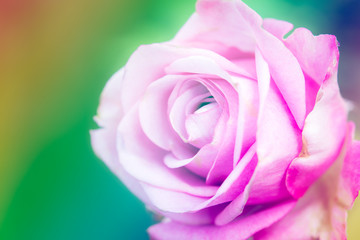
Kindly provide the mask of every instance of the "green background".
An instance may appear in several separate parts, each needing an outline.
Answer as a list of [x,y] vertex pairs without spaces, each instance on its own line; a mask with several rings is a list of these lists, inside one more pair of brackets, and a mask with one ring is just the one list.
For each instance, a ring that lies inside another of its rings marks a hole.
[[[195,0],[101,0],[70,0],[56,1],[34,0],[28,1],[0,1],[0,107],[1,111],[0,128],[0,239],[30,239],[39,240],[52,239],[147,239],[146,228],[155,222],[154,218],[93,153],[90,144],[89,129],[97,128],[92,118],[95,114],[101,91],[109,77],[124,64],[132,52],[141,44],[166,41],[172,38],[194,10]],[[340,84],[344,96],[358,103],[359,73],[355,64],[360,58],[359,49],[349,40],[358,37],[358,19],[346,20],[350,10],[339,12],[342,6],[341,1],[309,0],[248,0],[247,3],[264,17],[270,17],[291,21],[296,27],[304,26],[316,33],[333,33],[341,36],[342,52],[340,71]],[[355,207],[349,218],[349,239],[360,239],[360,231],[356,226],[360,216],[360,209]],[[357,122],[358,115],[355,111],[351,116]]]

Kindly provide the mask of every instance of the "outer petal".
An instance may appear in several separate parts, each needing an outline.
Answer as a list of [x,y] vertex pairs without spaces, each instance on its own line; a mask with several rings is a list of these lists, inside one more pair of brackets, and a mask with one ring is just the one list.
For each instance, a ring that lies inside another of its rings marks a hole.
[[286,182],[289,192],[296,198],[301,197],[305,192],[328,168],[336,159],[339,153],[345,137],[346,121],[347,116],[344,104],[339,91],[336,79],[336,74],[334,74],[331,79],[325,82],[321,90],[318,94],[318,101],[315,106],[313,111],[309,115],[306,120],[303,132],[303,147],[302,152],[299,157],[292,162],[287,173]]
[[280,219],[292,209],[295,203],[292,201],[281,203],[277,205],[255,213],[242,217],[240,217],[234,221],[224,226],[207,225],[201,226],[196,226],[186,225],[172,221],[165,221],[149,228],[148,231],[152,239],[161,240],[166,240],[170,239],[175,240],[196,240],[200,239],[215,240],[222,239],[226,240],[241,239],[246,239],[261,229],[270,225]]
[[263,28],[275,36],[280,39],[284,39],[283,38],[288,32],[292,30],[293,26],[294,25],[290,23],[285,21],[274,19],[273,19],[267,18],[269,19],[264,19],[263,24]]
[[[259,232],[254,237],[254,239],[265,240],[275,239],[286,240],[291,236],[291,239],[302,240],[321,239],[342,240],[346,240],[346,223],[347,211],[350,207],[360,188],[358,180],[360,176],[360,151],[358,142],[351,144],[352,132],[351,125],[347,139],[337,160],[321,178],[313,184],[304,196],[300,198],[295,208],[285,217],[280,221],[269,228]],[[350,179],[358,181],[349,183]]]
[[120,93],[123,80],[124,73],[124,69],[122,68],[111,77],[106,84],[101,94],[100,102],[95,119],[98,125],[101,126],[116,125],[121,119],[123,115],[122,112]]
[[[171,207],[168,202],[163,204],[155,199],[153,193],[157,190],[175,195],[173,200],[170,197],[170,202],[177,203],[178,200],[184,200],[180,197],[186,197],[186,194],[178,193],[167,190],[163,190],[141,182],[128,173],[123,167],[118,159],[115,141],[116,139],[116,130],[109,127],[109,128],[94,130],[91,131],[91,140],[93,148],[98,157],[101,158],[115,175],[120,178],[123,183],[139,198],[145,203],[147,207],[156,212],[176,220],[190,224],[208,224],[213,223],[214,217],[216,214],[224,208],[219,206],[210,207],[194,213],[177,213],[163,212],[163,209],[170,208],[173,210],[180,205]],[[196,204],[199,198],[201,203],[205,200],[203,198],[193,197],[196,199],[191,199],[187,204]],[[181,203],[183,206],[184,202],[181,202]]]
[[213,224],[215,216],[224,208],[224,204],[219,204],[221,205],[217,205],[210,207],[208,207],[198,211],[194,212],[181,213],[177,213],[163,212],[162,215],[173,220],[174,221],[187,224],[194,225],[200,225]]
[[191,57],[183,58],[179,59],[170,64],[166,69],[167,74],[168,73],[198,73],[218,76],[221,78],[225,79],[229,79],[230,77],[228,73],[214,60],[208,57],[200,56],[189,56]]
[[331,35],[325,35],[313,36],[311,32],[304,28],[298,28],[284,41],[287,47],[295,56],[298,60],[304,72],[320,85],[325,79],[334,74],[337,69],[338,65],[339,54],[338,47],[338,43],[335,36]]
[[336,73],[338,66],[339,53],[338,48],[338,43],[335,36],[329,35],[325,35],[313,36],[311,32],[304,28],[298,28],[284,41],[287,47],[295,56],[298,60],[305,74],[306,80],[306,114],[308,115],[313,109],[316,102],[316,95],[323,82]]
[[305,83],[305,79],[299,64],[297,60],[294,56],[285,46],[281,41],[271,34],[261,29],[260,30],[254,27],[254,32],[257,42],[258,47],[264,59],[269,65],[270,73],[274,81],[279,89],[293,116],[299,128],[302,129],[304,123],[306,111]]
[[[201,0],[197,2],[197,12],[192,16],[175,37],[173,41],[177,43],[210,49],[219,53],[224,53],[229,48],[233,47],[242,51],[249,52],[253,52],[255,47],[255,42],[251,35],[249,35],[250,29],[247,23],[248,18],[260,26],[262,21],[261,17],[246,5],[240,1],[226,1],[222,0],[218,1],[210,0]],[[241,8],[246,16],[246,18],[242,18],[238,8]]]
[[257,138],[257,152],[259,160],[249,199],[249,203],[254,204],[272,201],[283,198],[289,195],[286,189],[284,180],[286,171],[291,161],[299,154],[301,147],[301,133],[279,92],[271,81],[268,66],[259,51],[257,51],[256,58],[258,77],[260,105],[258,121]]
[[121,97],[121,103],[125,113],[131,109],[140,98],[144,95],[145,91],[150,83],[164,76],[164,68],[170,63],[182,55],[180,51],[174,51],[174,49],[167,45],[154,44],[152,45],[144,45],[139,47],[133,54],[128,61],[124,69],[125,71],[122,90],[119,94]]
[[[341,187],[339,188],[340,192],[339,196],[344,200],[345,204],[351,207],[355,199],[358,195],[360,188],[360,141],[353,141],[350,146],[347,153],[342,171]],[[353,124],[349,125],[354,128]]]
[[145,183],[141,183],[142,186],[147,196],[154,206],[155,206],[160,210],[164,212],[177,213],[182,213],[193,212],[198,206],[210,198],[199,196],[195,196],[184,192],[180,192],[162,188],[156,187]]
[[[254,75],[245,68],[244,67],[234,63],[226,58],[214,52],[203,49],[191,48],[187,48],[181,49],[182,51],[186,50],[192,52],[192,55],[186,57],[180,58],[172,62],[165,70],[167,74],[184,73],[200,73],[204,74],[215,75],[225,79],[229,79],[229,73],[233,73],[253,79]],[[249,63],[245,63],[250,67],[252,67]],[[175,48],[179,48],[178,46]]]
[[93,130],[90,132],[91,136],[91,143],[95,153],[99,158],[103,160],[110,169],[126,186],[128,188],[139,198],[150,207],[153,206],[146,195],[146,194],[137,179],[136,179],[126,172],[120,163],[118,159],[116,147],[116,130],[109,127],[109,128]]
[[121,164],[120,165],[116,148],[116,129],[122,117],[122,108],[120,102],[121,101],[119,93],[122,85],[124,73],[124,69],[121,69],[114,74],[106,84],[102,92],[100,103],[95,120],[102,128],[90,131],[92,149],[93,148],[96,154],[109,168],[133,193],[150,207],[152,207],[152,205],[145,193],[142,187],[137,180],[126,172]]

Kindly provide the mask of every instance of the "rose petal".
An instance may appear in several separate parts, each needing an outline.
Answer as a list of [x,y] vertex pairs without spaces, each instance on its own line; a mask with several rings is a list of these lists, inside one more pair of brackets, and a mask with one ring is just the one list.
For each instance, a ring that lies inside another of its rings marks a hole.
[[291,161],[299,154],[301,147],[301,131],[297,126],[279,91],[276,88],[270,78],[268,66],[258,50],[256,56],[259,86],[260,104],[258,122],[257,138],[257,152],[259,160],[256,174],[248,201],[252,204],[256,204],[281,199],[289,195],[284,183],[285,173]]
[[259,104],[258,87],[256,82],[246,78],[233,77],[237,89],[238,95],[238,109],[239,113],[238,114],[236,136],[233,161],[234,166],[236,165],[241,157],[255,141],[255,135],[256,135],[258,112]]
[[[170,122],[173,128],[182,139],[186,143],[188,140],[188,133],[186,130],[185,124],[187,115],[188,115],[186,111],[189,103],[194,99],[196,99],[200,96],[204,98],[204,97],[209,95],[209,92],[205,86],[199,83],[195,82],[195,84],[188,81],[184,84],[177,84],[182,86],[187,88],[181,93],[177,93],[177,87],[173,90],[169,98],[168,105],[168,109]],[[199,105],[200,98],[197,103]],[[185,84],[190,82],[192,84]],[[172,98],[176,99],[172,101]]]
[[246,239],[251,236],[256,232],[272,224],[280,219],[292,209],[295,204],[292,200],[287,202],[280,203],[274,206],[258,212],[239,218],[231,223],[223,226],[208,225],[198,226],[187,225],[172,221],[167,221],[151,226],[148,230],[151,238],[159,240],[171,239],[176,240],[193,240],[204,239],[213,240],[222,239],[226,240],[241,239]]
[[346,113],[345,106],[340,94],[338,87],[336,74],[334,74],[331,79],[324,83],[318,95],[318,101],[315,106],[313,111],[308,115],[303,132],[303,147],[302,152],[299,157],[292,162],[287,172],[286,180],[286,184],[289,191],[295,198],[301,197],[305,192],[327,169],[336,159],[338,155],[345,138],[346,120]]
[[314,107],[316,103],[317,95],[319,91],[320,87],[315,81],[305,74],[305,76],[306,82],[305,80],[306,87],[305,85],[306,91],[306,115],[307,117],[312,110],[313,112]]
[[153,44],[151,45],[142,45],[132,54],[124,68],[125,73],[124,74],[123,85],[121,93],[121,102],[125,113],[130,110],[143,95],[149,84],[158,79],[164,76],[164,68],[171,62],[175,60],[184,54],[170,46],[165,44]]
[[279,39],[282,40],[285,35],[290,31],[293,29],[293,24],[290,23],[285,21],[274,19],[268,18],[263,20],[263,28],[267,31],[272,34]]
[[165,165],[171,168],[177,168],[181,167],[186,166],[186,168],[190,170],[199,176],[203,177],[205,179],[209,172],[215,160],[218,150],[213,145],[209,144],[208,144],[204,146],[192,157],[187,159],[179,159],[172,154],[169,154],[165,156],[164,161]]
[[297,29],[284,41],[286,45],[292,52],[298,60],[303,70],[306,74],[306,111],[307,115],[312,111],[316,101],[315,101],[317,93],[324,80],[325,80],[334,74],[338,66],[339,53],[338,48],[338,44],[335,36],[329,35],[325,35],[313,36],[309,30],[302,28]]
[[[243,158],[239,162],[234,169],[225,180],[221,185],[216,192],[216,194],[207,200],[201,203],[192,209],[193,211],[197,211],[205,208],[224,203],[231,201],[238,198],[237,202],[240,204],[240,195],[247,195],[247,191],[246,189],[253,175],[257,162],[257,158],[255,154],[256,148],[254,144],[245,154]],[[229,220],[229,218],[234,217],[236,213],[241,214],[240,210],[231,214],[232,215],[227,214],[228,211],[235,210],[239,208],[233,205],[225,208],[227,210],[223,213],[218,221],[219,224]],[[246,202],[246,198],[245,197],[242,202],[243,206]],[[207,152],[204,151],[206,155]]]
[[[184,213],[195,210],[198,206],[210,198],[207,197],[195,196],[187,193],[175,191],[170,190],[152,186],[146,183],[141,183],[142,186],[147,196],[154,206],[155,206],[162,211],[174,213]],[[165,180],[168,181],[168,179]]]
[[97,124],[102,127],[106,125],[113,125],[118,123],[121,119],[123,115],[121,105],[121,100],[120,96],[121,88],[123,80],[124,73],[124,69],[122,68],[111,77],[106,84],[101,94],[100,102],[99,106],[97,110],[97,116],[94,118]]
[[284,161],[280,160],[275,161],[272,164],[268,162],[264,163],[259,162],[256,171],[255,175],[252,181],[251,191],[248,199],[247,204],[253,205],[258,204],[273,202],[291,197],[287,189],[285,183],[285,178],[284,174],[285,173],[290,161],[286,158]]
[[[231,80],[229,73],[253,79],[254,75],[252,72],[253,64],[253,60],[251,57],[242,59],[237,59],[237,64],[213,52],[202,49],[192,49],[194,55],[187,57],[179,58],[179,59],[171,63],[165,70],[167,74],[192,73],[211,75],[217,76],[224,79]],[[239,64],[239,62],[244,63],[250,67],[248,68]]]
[[175,132],[170,123],[167,111],[168,109],[168,100],[172,91],[177,83],[187,78],[187,76],[180,76],[168,75],[152,83],[148,88],[139,105],[139,116],[141,127],[148,138],[154,143],[163,149],[172,151],[176,153],[175,155],[182,155],[183,158],[187,158],[194,155],[196,151],[191,145],[184,143],[177,133]]
[[[203,169],[200,169],[203,164],[199,164],[198,159],[200,162],[209,161],[205,164],[207,167],[209,162],[213,163],[211,170],[207,175],[207,183],[210,184],[219,183],[226,178],[232,169],[232,164],[230,161],[226,161],[227,158],[232,158],[233,150],[233,142],[235,131],[235,123],[234,119],[236,118],[237,110],[237,93],[229,82],[231,80],[215,79],[201,75],[199,75],[199,79],[195,80],[206,86],[210,93],[215,99],[222,111],[217,124],[212,142],[206,147],[211,149],[210,153],[217,153],[210,156],[207,154],[208,158],[204,159],[200,157],[196,157],[186,166],[194,172],[202,174],[204,173]],[[221,165],[221,167],[217,167],[214,165]],[[229,111],[232,114],[229,116]],[[231,108],[231,111],[228,109]]]
[[[168,65],[181,58],[192,56],[203,56],[212,59],[225,68],[243,75],[249,77],[247,72],[233,64],[225,58],[211,51],[205,50],[205,49],[181,47],[170,43],[153,44],[149,45],[143,45],[138,48],[129,59],[124,69],[124,76],[120,94],[122,107],[125,113],[131,109],[144,94],[148,86],[154,81],[166,75],[165,70]],[[141,69],[139,71],[139,65]]]
[[[218,189],[215,195],[210,199],[198,207],[203,208],[217,204],[228,202],[235,199],[244,192],[249,182],[253,175],[257,162],[257,158],[255,154],[255,145],[253,145],[246,153],[243,158],[242,158],[234,169],[225,180]],[[244,205],[246,201],[244,198]],[[226,216],[226,213],[222,214]],[[220,224],[222,222],[220,219]]]
[[[254,239],[268,240],[272,239],[287,240],[291,236],[296,236],[296,239],[346,239],[346,225],[347,211],[351,206],[355,196],[352,193],[351,186],[355,186],[353,182],[347,182],[349,175],[352,180],[359,179],[360,175],[359,154],[359,150],[357,144],[351,146],[351,133],[348,133],[348,139],[342,147],[342,150],[338,157],[336,162],[330,167],[326,173],[313,184],[302,198],[300,198],[295,208],[281,220],[270,227],[255,234]],[[359,185],[356,181],[356,187],[352,189],[359,191]],[[345,161],[344,158],[348,147],[349,149]],[[352,131],[350,126],[349,132]]]
[[120,162],[128,173],[140,181],[165,189],[168,191],[176,191],[191,195],[189,198],[193,196],[209,197],[214,195],[218,187],[210,186],[206,186],[203,180],[194,175],[184,168],[180,169],[170,169],[163,163],[163,159],[166,153],[166,152],[152,143],[145,135],[141,129],[137,113],[137,109],[135,106],[131,111],[127,113],[118,128],[117,143],[117,150]]
[[175,213],[165,212],[161,213],[165,216],[177,222],[193,225],[198,225],[213,224],[215,216],[224,208],[224,204],[220,205],[218,205],[210,207],[205,208],[195,212],[179,213]]
[[230,75],[212,59],[207,57],[199,56],[189,56],[191,57],[181,58],[173,62],[166,68],[166,72],[170,74],[173,73],[198,73],[217,76],[223,79],[230,79]]
[[271,79],[269,66],[267,62],[266,62],[259,49],[255,49],[255,56],[256,70],[258,83],[259,93],[259,117],[262,117],[264,106],[269,92]]
[[[221,109],[219,108],[217,103],[212,103],[203,107],[197,111],[195,113],[188,116],[185,123],[187,132],[189,135],[189,140],[188,138],[189,143],[199,148],[200,148],[209,143],[211,143],[216,125],[221,114]],[[201,110],[204,112],[199,112]]]
[[298,60],[304,72],[305,72],[315,81],[320,85],[321,85],[324,80],[334,74],[337,69],[338,65],[339,54],[338,47],[338,43],[335,36],[331,35],[325,35],[313,36],[311,32],[304,28],[298,28],[284,41],[287,47],[295,56]]
[[[240,69],[242,74],[239,74],[253,80],[256,80],[256,74],[255,59],[253,55],[252,54],[248,54],[248,56],[243,56],[245,57],[239,58],[231,59],[232,64],[233,63]],[[233,72],[230,70],[229,70],[229,71]],[[241,72],[240,71],[236,71],[239,72]]]
[[[353,204],[355,199],[358,195],[360,188],[360,141],[356,141],[352,140],[352,141],[348,149],[347,153],[342,170],[341,174],[342,180],[339,190],[340,194],[339,195],[343,200],[344,203],[350,208]],[[349,123],[350,133],[350,139],[353,139],[354,136],[355,127],[353,123]]]
[[131,189],[132,193],[134,194],[146,204],[150,207],[153,206],[147,196],[138,180],[133,177],[124,170],[118,159],[116,147],[116,130],[110,127],[104,128],[90,131],[91,139],[91,144],[94,151],[99,158],[104,161],[104,162],[115,175],[124,183],[127,188]]
[[[270,67],[270,71],[273,78],[295,118],[299,128],[303,127],[306,112],[305,97],[305,80],[299,64],[297,60],[291,52],[287,49],[282,41],[262,28],[262,20],[260,16],[241,1],[216,1],[204,0],[197,3],[197,12],[189,20],[180,31],[173,41],[183,45],[187,44],[196,47],[207,48],[219,53],[223,52],[232,47],[237,48],[243,51],[254,52],[257,45]],[[217,43],[222,43],[222,48]],[[288,84],[290,79],[292,84]],[[206,44],[210,42],[215,44]],[[283,66],[287,66],[285,70]]]
[[[222,125],[225,123],[221,120],[224,115],[224,107],[223,112],[218,122],[215,132],[212,144],[219,146],[219,151],[215,161],[208,175],[206,180],[207,184],[217,184],[222,182],[229,174],[233,168],[233,164],[234,150],[234,145],[236,137],[237,120],[238,112],[238,94],[232,85],[225,81],[213,81],[212,83],[219,89],[224,96],[227,106],[228,117],[226,121],[226,126]],[[219,100],[216,101],[221,104]]]
[[[248,34],[249,30],[249,27],[245,19],[255,22],[260,26],[261,24],[261,17],[246,5],[240,1],[220,1],[202,0],[197,2],[197,10],[177,34],[173,41],[182,45],[188,45],[196,47],[211,49],[213,51],[220,53],[226,52],[227,48],[233,47],[246,52],[253,52],[255,45],[254,39]],[[246,17],[242,19],[241,14],[246,15]],[[239,11],[241,9],[241,13]]]
[[265,31],[254,28],[254,34],[256,35],[257,45],[263,57],[268,64],[271,76],[279,89],[293,116],[299,128],[302,129],[304,123],[306,111],[305,81],[303,73],[297,60],[294,56],[285,46],[282,41],[276,38],[276,37]]
[[[225,181],[223,185],[219,189],[217,193],[222,192],[223,189],[226,189],[225,186],[228,187],[228,190],[224,192],[223,196],[229,195],[230,191],[232,196],[237,195],[218,215],[215,220],[215,225],[224,225],[229,223],[241,214],[247,202],[250,191],[252,185],[251,180],[254,176],[254,171],[258,162],[257,156],[255,155],[246,166],[246,170],[242,168],[243,164],[241,163],[247,159],[242,159],[234,170]],[[230,184],[229,186],[227,182],[231,182],[232,177],[236,177],[236,180]],[[255,151],[255,146],[252,146],[249,151],[250,152]]]
[[250,189],[252,184],[248,184],[245,188],[243,192],[228,204],[224,210],[219,213],[215,219],[215,225],[219,226],[223,226],[230,223],[237,217],[242,214],[248,198]]
[[[203,167],[206,166],[205,169],[209,169],[207,167],[211,162],[212,166],[209,172],[206,173],[207,179],[209,179],[208,184],[215,179],[215,181],[221,182],[229,174],[232,169],[232,162],[226,161],[226,156],[222,155],[219,155],[219,151],[225,154],[232,154],[233,143],[230,137],[226,137],[225,134],[235,134],[234,128],[235,118],[237,112],[236,99],[237,101],[236,92],[228,81],[221,79],[213,79],[208,76],[198,75],[199,79],[195,79],[194,82],[198,82],[202,84],[206,87],[217,103],[222,111],[216,126],[214,136],[210,144],[203,146],[209,150],[212,155],[207,154],[201,149],[195,157],[188,159],[183,159],[180,163],[175,163],[171,155],[167,155],[166,162],[169,166],[183,166],[183,164],[187,164],[187,168],[203,177],[205,172]],[[174,102],[175,95],[171,95],[169,102]],[[213,166],[220,163],[223,165],[217,168]],[[232,110],[232,114],[229,117],[229,106]],[[177,91],[178,85],[174,89],[173,93]],[[223,151],[224,147],[229,150]],[[227,155],[227,156],[232,158],[232,155]],[[213,168],[215,171],[211,172]],[[229,121],[232,124],[228,124]]]

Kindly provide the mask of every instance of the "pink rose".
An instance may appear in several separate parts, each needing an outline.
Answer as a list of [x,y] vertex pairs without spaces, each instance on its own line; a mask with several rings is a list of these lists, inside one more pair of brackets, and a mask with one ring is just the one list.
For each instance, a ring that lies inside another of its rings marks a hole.
[[331,35],[313,36],[311,32],[303,28],[296,29],[288,38],[283,37],[293,28],[290,23],[272,19],[264,19],[239,0],[198,0],[196,11],[172,41],[164,43],[141,46],[133,54],[126,65],[111,78],[103,91],[96,121],[101,128],[91,132],[93,148],[97,154],[125,184],[136,195],[153,211],[165,217],[163,221],[148,230],[152,239],[246,239],[250,237],[257,239],[297,240],[318,239],[346,239],[346,215],[360,189],[360,143],[353,140],[354,125],[347,122],[347,112],[337,84],[337,72],[339,55],[337,39]]

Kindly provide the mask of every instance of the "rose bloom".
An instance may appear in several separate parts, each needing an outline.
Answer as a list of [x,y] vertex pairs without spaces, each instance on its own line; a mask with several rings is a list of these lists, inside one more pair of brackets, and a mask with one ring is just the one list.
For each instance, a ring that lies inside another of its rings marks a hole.
[[355,124],[347,122],[346,105],[340,94],[337,82],[337,74],[339,54],[337,39],[331,35],[313,36],[309,30],[302,28],[294,30],[287,38],[283,37],[293,28],[290,23],[272,19],[263,19],[255,12],[239,0],[198,0],[196,11],[173,39],[169,42],[141,46],[132,55],[125,66],[110,79],[103,91],[96,121],[101,128],[91,132],[92,144],[95,152],[135,195],[139,198],[155,213],[164,216],[163,221],[149,228],[149,234],[152,239],[276,239],[281,240],[346,239],[346,218],[360,187],[360,143],[353,140]]

